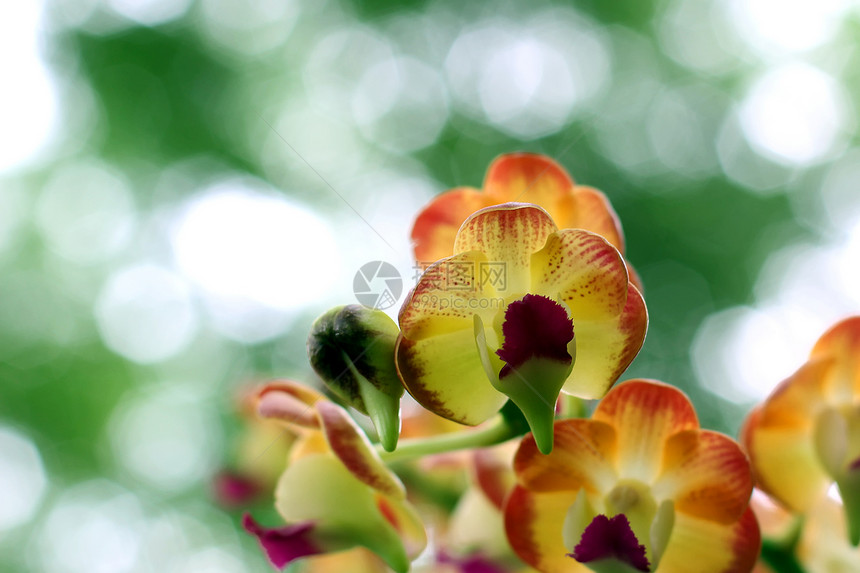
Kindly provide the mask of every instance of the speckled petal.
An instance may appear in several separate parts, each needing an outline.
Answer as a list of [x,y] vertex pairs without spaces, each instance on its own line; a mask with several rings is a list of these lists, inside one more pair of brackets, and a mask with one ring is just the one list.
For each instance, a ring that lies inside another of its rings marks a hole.
[[645,339],[648,323],[648,313],[642,296],[633,284],[628,286],[625,306],[619,315],[605,321],[578,320],[574,315],[576,358],[572,371],[561,391],[583,398],[592,399],[601,398],[624,372],[639,352]]
[[617,461],[619,474],[649,483],[659,474],[662,455],[666,441],[673,435],[684,430],[697,429],[699,425],[695,410],[686,395],[676,388],[657,381],[637,379],[624,382],[614,387],[599,403],[591,419],[604,422],[614,427],[617,433]]
[[549,236],[544,247],[532,255],[531,266],[531,292],[553,298],[560,298],[567,303],[575,320],[602,321],[618,316],[624,307],[627,298],[628,276],[624,261],[617,249],[600,236],[580,229],[564,229]]
[[481,251],[485,254],[488,262],[504,266],[505,284],[497,282],[494,286],[502,296],[521,295],[528,291],[530,283],[529,267],[532,254],[543,248],[549,236],[557,231],[557,227],[545,210],[535,205],[522,203],[508,203],[483,209],[473,214],[464,222],[457,235],[454,246],[455,252]]
[[479,314],[488,324],[503,305],[491,282],[480,280],[480,272],[487,261],[487,256],[478,251],[469,251],[439,261],[424,272],[416,286],[409,294],[399,313],[399,325],[403,336],[413,341],[459,330],[473,330],[473,314]]

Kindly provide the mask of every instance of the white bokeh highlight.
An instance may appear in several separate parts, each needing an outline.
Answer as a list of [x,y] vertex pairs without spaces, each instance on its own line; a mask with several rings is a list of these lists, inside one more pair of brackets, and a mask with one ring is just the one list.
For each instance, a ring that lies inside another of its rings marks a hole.
[[134,362],[143,363],[156,363],[172,357],[187,347],[197,333],[198,319],[189,288],[182,278],[166,268],[154,264],[142,263],[119,269],[110,276],[96,300],[95,315],[100,334],[105,344],[115,352]]
[[818,47],[832,40],[851,6],[852,0],[732,0],[726,4],[731,16],[730,21],[734,24],[739,35],[760,55],[767,57],[777,57],[783,54],[805,52]]
[[340,255],[331,230],[315,213],[252,179],[233,178],[214,184],[190,199],[179,211],[171,232],[171,242],[179,270],[201,293],[216,331],[242,342],[256,342],[275,336],[287,328],[294,314],[307,305],[322,300],[340,276]]
[[107,0],[107,5],[116,13],[135,22],[147,26],[159,25],[177,19],[186,13],[191,4],[191,0]]
[[759,276],[755,289],[757,301],[754,306],[731,308],[708,317],[701,326],[691,347],[694,368],[705,387],[726,399],[741,403],[751,403],[762,399],[781,381],[797,370],[806,360],[816,340],[837,321],[856,313],[860,305],[860,294],[856,287],[860,278],[857,262],[860,258],[860,220],[857,220],[844,240],[824,246],[798,245],[788,247],[771,255]]
[[841,87],[835,79],[819,69],[804,63],[789,63],[772,69],[754,83],[741,105],[739,116],[742,128],[748,140],[755,150],[769,158],[784,164],[805,166],[823,159],[852,131],[853,116]]
[[512,136],[524,139],[532,139],[558,132],[582,108],[603,90],[609,78],[610,60],[605,39],[589,22],[571,10],[547,10],[522,23],[488,20],[464,31],[453,43],[445,63],[446,78],[455,100],[466,113],[491,124]]
[[72,164],[56,171],[41,192],[36,207],[36,220],[38,227],[49,247],[62,256],[77,263],[88,264],[103,262],[119,252],[128,244],[135,227],[136,217],[134,200],[127,180],[119,173],[95,162]]
[[47,490],[48,482],[39,452],[33,443],[26,437],[14,429],[0,426],[0,532],[22,525],[31,520],[38,509]]
[[235,2],[231,0],[201,0],[198,24],[210,42],[221,48],[226,48],[237,54],[249,57],[259,56],[278,47],[286,41],[297,22],[300,12],[300,4],[293,0],[263,0],[252,2]]
[[395,153],[404,153],[418,150],[433,144],[438,138],[448,119],[448,95],[440,74],[432,67],[414,58],[399,57],[391,60],[384,60],[367,70],[358,83],[352,95],[352,107],[354,119],[363,135],[370,140]]
[[134,495],[105,480],[96,480],[80,484],[64,492],[52,507],[34,540],[35,559],[41,570],[57,573],[124,573],[134,571],[141,558],[141,542],[140,535],[143,524],[142,509],[138,500]]
[[262,191],[261,186],[238,179],[220,183],[204,191],[185,206],[177,221],[172,234],[172,242],[177,262],[183,274],[204,290],[222,296],[248,299],[276,309],[299,308],[314,300],[330,286],[337,271],[338,257],[331,231],[323,221],[310,210],[276,194]]
[[0,173],[17,169],[33,161],[54,135],[59,121],[58,96],[54,81],[40,54],[43,2],[0,2],[0,69],[3,73],[3,104],[0,108]]
[[152,392],[132,396],[117,407],[110,421],[108,435],[115,458],[135,478],[156,489],[169,492],[180,492],[200,483],[214,473],[220,442],[217,415],[196,393],[182,391],[180,385],[172,385]]

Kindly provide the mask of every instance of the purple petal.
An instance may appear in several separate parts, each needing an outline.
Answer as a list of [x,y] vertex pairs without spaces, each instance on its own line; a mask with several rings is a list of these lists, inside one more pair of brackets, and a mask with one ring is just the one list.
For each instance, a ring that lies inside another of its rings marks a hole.
[[574,548],[574,553],[569,555],[579,562],[583,563],[610,558],[614,558],[631,566],[640,571],[646,572],[650,571],[650,565],[647,559],[645,546],[639,543],[630,526],[628,519],[622,514],[618,514],[612,518],[608,518],[604,515],[597,515],[585,530],[579,544]]
[[437,562],[440,564],[451,565],[455,567],[459,573],[505,573],[507,570],[493,563],[482,555],[478,554],[467,557],[454,557],[443,551],[440,551],[437,557]]
[[214,495],[216,499],[221,505],[231,508],[247,505],[263,492],[262,486],[256,481],[239,473],[225,470],[218,473],[213,480],[213,485]]
[[536,357],[548,358],[569,363],[571,359],[567,346],[574,336],[573,323],[564,307],[551,299],[540,295],[526,294],[523,298],[508,305],[502,327],[504,340],[502,347],[497,350],[497,354],[506,364],[501,371],[499,377],[503,378],[531,358]]
[[313,522],[304,522],[277,528],[268,529],[261,526],[255,521],[251,515],[246,513],[241,520],[244,529],[257,537],[270,562],[278,569],[282,569],[292,561],[306,556],[319,554],[325,551],[313,543],[311,533],[314,526]]

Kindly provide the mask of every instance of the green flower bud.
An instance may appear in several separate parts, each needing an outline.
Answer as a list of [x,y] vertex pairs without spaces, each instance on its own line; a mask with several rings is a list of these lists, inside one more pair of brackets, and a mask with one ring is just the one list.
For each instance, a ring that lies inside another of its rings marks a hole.
[[345,402],[357,410],[370,416],[379,434],[382,445],[388,451],[392,451],[396,446],[400,428],[399,401],[404,391],[395,367],[395,346],[399,331],[397,324],[382,311],[355,304],[332,308],[314,322],[307,344],[309,358],[313,368],[331,390]]

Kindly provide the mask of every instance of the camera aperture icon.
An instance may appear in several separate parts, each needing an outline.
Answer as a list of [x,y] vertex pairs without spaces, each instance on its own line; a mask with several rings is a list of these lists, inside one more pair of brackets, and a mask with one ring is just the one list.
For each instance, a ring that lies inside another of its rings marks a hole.
[[361,266],[354,276],[353,286],[354,294],[358,302],[367,307],[381,310],[385,310],[395,305],[401,296],[403,289],[403,282],[399,272],[392,264],[384,261],[371,261]]

